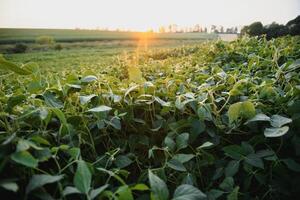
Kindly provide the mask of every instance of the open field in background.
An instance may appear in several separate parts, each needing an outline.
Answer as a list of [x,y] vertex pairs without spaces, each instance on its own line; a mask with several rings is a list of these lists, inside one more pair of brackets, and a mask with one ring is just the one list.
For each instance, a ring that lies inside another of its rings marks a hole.
[[[151,33],[123,32],[111,31],[58,29],[0,29],[0,53],[4,54],[10,60],[17,63],[36,62],[43,68],[56,67],[71,67],[75,68],[85,66],[85,65],[96,66],[111,61],[113,55],[117,55],[124,52],[143,51],[148,49],[177,47],[195,45],[199,44],[205,41],[218,39],[220,37],[216,34],[198,33],[163,33],[165,34]],[[61,44],[63,48],[62,50],[58,51],[54,49],[55,44],[51,45],[42,45],[34,43],[37,37],[46,35],[53,37],[57,44]],[[19,54],[8,53],[15,45],[15,43],[25,43],[28,48],[25,53],[17,53]]]
[[[89,30],[85,30],[63,29],[8,29],[0,28],[0,44],[7,44],[21,42],[30,43],[35,42],[35,40],[38,36],[47,35],[52,36],[58,42],[69,42],[88,41],[111,40],[139,40],[144,33],[136,32],[125,32],[111,31]],[[155,33],[148,33],[149,36],[154,39],[165,39],[198,40],[216,39],[218,37],[216,34],[202,33],[165,33],[161,34]]]

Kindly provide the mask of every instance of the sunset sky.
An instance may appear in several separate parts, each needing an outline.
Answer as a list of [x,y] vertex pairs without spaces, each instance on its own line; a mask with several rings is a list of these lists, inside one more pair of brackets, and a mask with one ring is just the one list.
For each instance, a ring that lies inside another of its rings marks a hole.
[[206,26],[213,24],[226,26],[238,26],[248,24],[254,21],[262,21],[265,25],[274,21],[281,23],[285,23],[300,14],[300,0],[199,0],[75,0],[0,0],[0,27],[50,28],[73,28],[77,27],[82,28],[116,28],[136,30],[142,31],[151,28],[157,29],[160,25],[177,24],[180,26],[190,26],[196,24],[200,24]]

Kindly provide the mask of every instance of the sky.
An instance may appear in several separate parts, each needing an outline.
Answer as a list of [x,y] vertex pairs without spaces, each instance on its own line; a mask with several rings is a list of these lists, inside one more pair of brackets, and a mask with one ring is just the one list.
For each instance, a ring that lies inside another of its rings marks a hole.
[[269,24],[275,21],[283,24],[300,14],[300,0],[0,0],[0,27],[21,28],[106,28],[114,29],[116,28],[143,31],[151,29],[156,29],[160,26],[165,26],[169,24],[176,24],[182,27],[198,24],[203,26],[218,25],[222,25],[226,27],[247,25],[255,21],[260,21],[264,24]]

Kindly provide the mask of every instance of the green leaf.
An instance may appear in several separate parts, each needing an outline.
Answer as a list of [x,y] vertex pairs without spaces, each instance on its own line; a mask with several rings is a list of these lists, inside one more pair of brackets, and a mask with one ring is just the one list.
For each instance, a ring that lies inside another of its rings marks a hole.
[[296,172],[300,172],[300,164],[299,164],[292,159],[288,158],[290,159],[284,159],[282,160],[289,169],[294,171]]
[[17,184],[14,182],[7,180],[3,180],[5,181],[1,181],[0,186],[1,187],[5,189],[13,192],[17,192],[19,188]]
[[91,177],[92,179],[91,173],[85,161],[81,160],[79,160],[77,165],[77,169],[73,180],[74,184],[79,191],[86,194],[89,192],[91,183]]
[[224,194],[224,192],[220,190],[214,189],[210,190],[207,194],[208,198],[208,200],[215,200]]
[[59,175],[55,176],[42,174],[35,174],[37,175],[33,175],[28,184],[26,188],[26,194],[30,193],[30,192],[47,184],[53,183],[58,181],[62,179],[63,177],[63,175]]
[[179,135],[176,137],[176,145],[178,150],[186,148],[188,146],[189,134],[187,133],[183,133]]
[[165,101],[158,97],[154,96],[155,101],[157,102],[162,106],[166,106],[167,107],[171,106],[171,103],[169,102],[165,102]]
[[133,65],[127,67],[128,72],[129,80],[133,82],[139,83],[143,81],[143,78],[141,70],[140,71],[139,67],[135,66],[131,66]]
[[89,195],[91,199],[94,199],[100,195],[109,185],[107,184],[104,185],[96,189],[94,189],[90,191],[90,195]]
[[232,177],[226,177],[220,185],[219,187],[225,191],[226,191],[228,192],[233,190],[234,185],[234,181]]
[[54,114],[55,112],[56,117],[57,116],[61,123],[62,124],[67,127],[68,125],[67,126],[67,121],[63,112],[60,110],[56,108],[52,108],[50,109]]
[[51,107],[58,108],[63,108],[64,106],[64,104],[57,98],[56,97],[54,94],[49,91],[46,91],[43,95],[43,97],[45,101],[46,104]]
[[93,75],[90,75],[83,77],[81,80],[82,83],[89,83],[97,80],[97,77]]
[[194,175],[190,173],[187,173],[187,174],[183,179],[181,184],[183,184],[196,185],[196,179]]
[[271,117],[271,125],[274,127],[279,128],[286,124],[291,123],[292,121],[292,119],[288,118],[278,115],[274,115],[272,116]]
[[185,184],[183,184],[176,188],[175,193],[174,191],[173,199],[171,200],[197,200],[206,199],[207,196],[201,191],[197,188],[191,185]]
[[193,154],[177,154],[173,156],[173,159],[175,159],[182,163],[185,163],[189,161],[195,157],[195,155]]
[[38,160],[33,157],[28,151],[22,151],[18,152],[15,152],[15,153],[11,155],[11,159],[18,163],[31,168],[36,168],[38,165]]
[[28,75],[32,74],[32,72],[27,70],[28,69],[24,69],[19,67],[15,64],[6,60],[1,54],[0,57],[0,69],[5,70],[9,70],[15,72],[16,74],[23,75]]
[[132,185],[131,190],[143,191],[145,191],[149,190],[149,187],[147,185],[143,184],[137,184],[133,186]]
[[26,100],[26,96],[24,95],[15,95],[17,96],[13,96],[8,99],[7,104],[7,110],[8,112],[12,112],[13,108],[17,105],[21,104],[22,102]]
[[175,159],[172,159],[168,161],[167,164],[169,167],[175,170],[180,171],[184,171],[182,172],[186,171],[186,169],[182,163]]
[[23,139],[19,139],[16,150],[16,152],[23,151],[25,151],[29,149],[30,147],[29,142],[28,141]]
[[22,66],[22,70],[23,69],[29,72],[33,73],[37,73],[39,70],[39,65],[37,63],[33,62],[30,62],[25,64]]
[[64,197],[65,196],[66,196],[70,194],[77,194],[81,193],[77,188],[69,186],[67,186],[63,191],[62,193]]
[[154,174],[153,174],[151,170],[148,170],[149,181],[150,183],[152,194],[155,198],[157,200],[168,200],[169,196],[169,192],[166,183],[157,176]]
[[191,136],[193,136],[193,138],[197,138],[197,136],[203,132],[204,132],[206,127],[204,122],[199,120],[193,120],[191,124]]
[[164,143],[166,146],[167,146],[169,150],[173,151],[175,148],[176,144],[173,139],[167,136],[166,138],[165,136]]
[[238,160],[244,157],[242,156],[245,155],[245,152],[240,146],[236,145],[228,145],[230,146],[225,146],[222,150],[226,153],[224,154],[234,159]]
[[90,112],[106,112],[112,110],[112,108],[104,105],[102,105],[88,110]]
[[76,89],[81,89],[81,86],[80,85],[72,84],[66,84],[68,87]]
[[109,120],[105,120],[106,123],[118,130],[121,130],[122,125],[121,127],[121,121],[117,118],[113,117],[115,118],[112,118],[112,119],[108,121]]
[[213,146],[214,144],[208,141],[206,142],[204,142],[201,146],[197,147],[198,150],[203,149],[209,148]]
[[238,196],[239,186],[236,186],[231,193],[227,196],[227,200],[238,200]]
[[117,191],[115,193],[118,198],[118,200],[134,200],[131,190],[128,186],[129,185],[126,185],[119,187]]
[[79,96],[80,102],[82,105],[87,104],[90,100],[91,102],[92,97],[93,98],[97,96],[94,94],[90,94],[92,95],[83,96]]
[[247,124],[248,124],[252,122],[263,121],[270,121],[270,117],[267,116],[267,115],[260,113],[254,116],[254,117],[250,119],[246,122],[244,123]]
[[264,169],[264,164],[262,159],[257,155],[253,153],[248,155],[244,158],[244,159],[246,163],[247,163],[255,167],[261,168]]
[[226,177],[232,177],[238,172],[239,168],[239,161],[233,160],[231,161],[230,161],[225,169],[225,173]]
[[240,118],[247,119],[251,118],[255,116],[255,108],[253,104],[249,101],[244,101],[246,102],[240,102],[233,104],[229,107],[228,114],[230,124],[231,123],[235,122]]
[[129,158],[127,157],[129,156],[120,155],[116,157],[115,162],[116,166],[121,169],[126,167],[130,165],[130,164],[134,162]]
[[284,135],[288,132],[289,128],[288,126],[284,126],[280,128],[266,128],[264,132],[265,137],[279,137]]

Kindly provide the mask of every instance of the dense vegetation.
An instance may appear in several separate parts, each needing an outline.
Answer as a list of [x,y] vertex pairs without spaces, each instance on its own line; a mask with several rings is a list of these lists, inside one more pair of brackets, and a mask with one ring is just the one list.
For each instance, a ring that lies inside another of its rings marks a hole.
[[67,67],[46,68],[33,63],[18,66],[1,56],[0,61],[0,159],[1,193],[11,199],[144,199],[175,200],[212,199],[291,199],[299,195],[300,173],[300,131],[300,37],[285,37],[267,41],[265,38],[249,38],[245,37],[229,43],[218,41],[207,42],[197,46],[126,54],[115,57],[113,62],[105,63],[77,68]]
[[296,35],[300,35],[300,15],[294,19],[289,21],[286,25],[278,24],[274,22],[268,25],[262,26],[264,25],[260,22],[255,22],[251,24],[248,26],[244,26],[242,30],[241,31],[241,35],[243,35],[247,34],[251,36],[255,36],[266,35],[267,40],[268,39],[275,38],[287,35],[295,36]]

